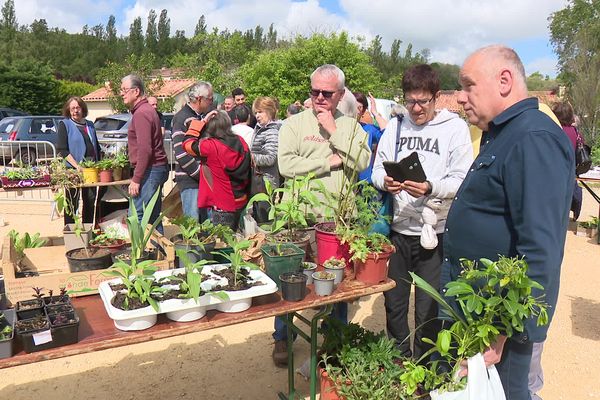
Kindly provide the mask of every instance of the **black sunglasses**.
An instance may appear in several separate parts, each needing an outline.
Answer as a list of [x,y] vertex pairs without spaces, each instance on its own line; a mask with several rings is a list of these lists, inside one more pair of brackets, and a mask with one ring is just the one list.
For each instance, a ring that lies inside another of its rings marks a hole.
[[329,91],[317,89],[311,89],[309,92],[310,96],[315,97],[315,98],[319,96],[319,94],[322,94],[324,98],[330,98],[337,92],[335,91]]

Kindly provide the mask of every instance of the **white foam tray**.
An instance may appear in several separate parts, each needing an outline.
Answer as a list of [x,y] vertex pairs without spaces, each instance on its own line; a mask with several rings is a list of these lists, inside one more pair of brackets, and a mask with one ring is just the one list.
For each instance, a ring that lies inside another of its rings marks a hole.
[[[122,283],[120,278],[102,282],[99,286],[99,292],[108,315],[114,322],[116,327],[121,330],[140,330],[149,328],[156,323],[156,315],[166,313],[169,318],[178,321],[191,321],[203,317],[206,311],[214,309],[224,312],[240,312],[249,308],[253,297],[270,294],[277,291],[277,287],[274,281],[263,272],[259,270],[250,270],[250,276],[253,281],[261,281],[263,285],[254,286],[246,290],[238,291],[224,291],[229,297],[228,301],[208,293],[200,297],[197,302],[193,299],[172,299],[160,302],[158,313],[150,306],[144,308],[128,311],[119,309],[110,304],[115,292],[108,285]],[[214,275],[211,271],[226,268],[229,264],[204,265],[202,273],[213,277],[201,283],[202,291],[208,291],[218,283],[226,284],[227,280]],[[177,269],[157,271],[154,276],[161,278],[186,271],[182,268]]]

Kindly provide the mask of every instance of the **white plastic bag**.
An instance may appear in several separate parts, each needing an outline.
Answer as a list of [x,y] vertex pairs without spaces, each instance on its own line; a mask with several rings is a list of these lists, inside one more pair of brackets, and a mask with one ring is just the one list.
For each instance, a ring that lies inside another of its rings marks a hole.
[[439,394],[435,391],[430,392],[431,400],[506,400],[504,390],[498,373],[495,366],[486,367],[482,354],[480,353],[468,359],[468,373],[467,386],[464,390],[453,392],[446,392]]

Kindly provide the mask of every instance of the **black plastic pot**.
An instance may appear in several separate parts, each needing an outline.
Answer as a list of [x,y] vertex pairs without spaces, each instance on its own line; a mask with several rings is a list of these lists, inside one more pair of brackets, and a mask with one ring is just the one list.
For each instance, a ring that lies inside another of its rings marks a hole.
[[57,305],[62,304],[70,304],[71,300],[69,296],[70,295],[65,294],[61,300],[61,296],[51,296],[53,297],[47,296],[43,297],[44,304],[47,306]]
[[172,239],[174,246],[176,257],[175,262],[176,268],[181,268],[185,267],[184,263],[180,260],[177,254],[178,250],[183,250],[192,264],[201,260],[213,260],[213,256],[211,253],[214,249],[216,243],[215,241],[208,243],[204,244],[203,248],[200,246],[192,244],[187,244],[182,242],[183,239],[181,235],[175,235]]
[[[22,320],[34,318],[45,313],[43,307],[44,305],[42,300],[34,299],[29,300],[17,301],[15,309],[17,316],[17,320]],[[23,305],[31,305],[35,303],[37,303],[36,307],[23,309]]]
[[60,304],[48,305],[46,307],[46,312],[48,315],[66,312],[74,312],[74,310],[73,306],[69,303],[58,303]]
[[[127,249],[123,249],[111,254],[112,263],[116,263],[118,261],[118,257],[123,254],[128,254],[132,253],[130,248],[125,248]],[[139,262],[148,260],[155,259],[156,253],[145,251],[142,255],[137,261]],[[129,259],[124,261],[126,262],[126,263],[130,265],[131,263]]]
[[81,259],[77,259],[70,256],[77,251],[82,249],[80,248],[71,250],[66,253],[66,259],[67,257],[70,272],[79,272],[83,271],[105,269],[110,267],[112,264],[111,252],[107,252],[106,254],[89,258]]
[[284,300],[294,302],[303,300],[307,293],[306,283],[307,277],[304,273],[300,272],[288,272],[280,275],[279,278],[281,282],[281,288],[282,296]]

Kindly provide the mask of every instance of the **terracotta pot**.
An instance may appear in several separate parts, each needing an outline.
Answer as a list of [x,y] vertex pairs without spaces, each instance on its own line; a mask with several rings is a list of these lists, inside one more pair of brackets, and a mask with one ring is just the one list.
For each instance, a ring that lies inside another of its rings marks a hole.
[[367,260],[363,262],[359,260],[355,260],[354,262],[355,280],[371,285],[383,282],[387,279],[389,258],[395,250],[393,246],[389,246],[380,253],[372,253],[367,256]]
[[107,169],[109,170],[101,170],[99,173],[99,181],[107,183],[108,182],[112,182],[113,180],[113,173],[112,169]]
[[337,392],[333,381],[328,375],[325,369],[319,367],[320,387],[320,400],[345,400],[345,397],[340,396]]
[[332,257],[345,260],[347,268],[351,267],[349,245],[347,244],[342,245],[338,237],[335,232],[335,222],[326,222],[315,225],[317,248],[317,264],[322,266],[326,260]]

